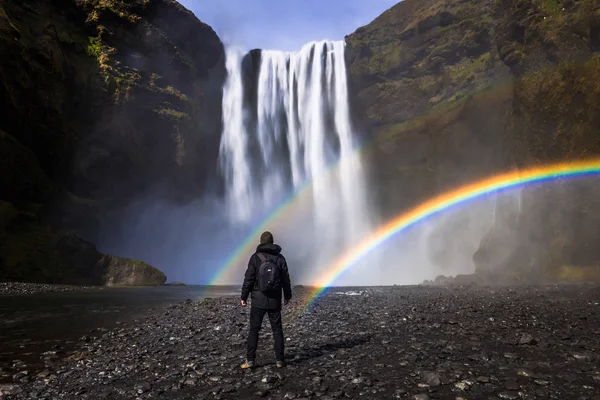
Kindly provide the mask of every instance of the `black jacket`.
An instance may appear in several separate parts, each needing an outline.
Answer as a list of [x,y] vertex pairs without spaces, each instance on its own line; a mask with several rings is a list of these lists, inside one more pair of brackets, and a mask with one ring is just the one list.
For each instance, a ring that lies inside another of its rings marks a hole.
[[[282,298],[282,291],[284,298],[288,300],[292,298],[291,284],[287,264],[285,259],[281,252],[281,246],[274,244],[264,244],[258,246],[255,254],[250,257],[242,288],[241,299],[246,301],[251,294],[251,306],[262,309],[273,310],[277,310],[281,308]],[[281,269],[281,278],[282,290],[270,293],[264,293],[258,290],[257,277],[257,271],[261,261],[256,253],[264,253],[275,259],[277,264]]]

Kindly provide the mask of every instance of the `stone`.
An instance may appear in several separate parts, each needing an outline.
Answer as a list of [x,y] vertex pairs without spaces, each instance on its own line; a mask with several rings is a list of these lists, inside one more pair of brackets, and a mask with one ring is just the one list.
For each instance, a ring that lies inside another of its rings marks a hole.
[[[454,291],[439,287],[426,288],[415,286],[365,290],[362,296],[345,296],[341,302],[338,295],[326,293],[314,302],[319,311],[307,311],[294,317],[310,294],[310,289],[299,290],[283,315],[285,335],[293,339],[286,348],[288,363],[285,369],[275,369],[272,360],[272,336],[261,335],[255,369],[242,371],[239,367],[244,355],[248,314],[240,314],[236,298],[218,298],[179,303],[157,308],[133,319],[124,319],[113,329],[98,332],[94,340],[75,342],[76,351],[68,350],[69,358],[41,367],[16,354],[2,368],[14,375],[13,365],[24,368],[36,379],[20,384],[22,395],[19,400],[51,398],[77,398],[92,400],[92,395],[119,398],[183,398],[192,393],[199,398],[242,399],[255,395],[270,398],[317,399],[366,398],[414,398],[419,395],[441,400],[454,400],[458,397],[478,399],[491,398],[522,399],[559,397],[590,398],[597,373],[596,360],[591,352],[586,359],[575,360],[571,346],[551,346],[543,351],[521,348],[524,354],[521,359],[505,358],[504,354],[516,349],[512,331],[519,325],[538,324],[546,328],[532,331],[543,343],[572,330],[569,317],[577,318],[590,306],[579,285],[559,286],[560,293],[539,294],[539,288],[526,286],[521,289],[469,287]],[[475,306],[497,316],[497,321],[505,321],[506,330],[490,330],[466,311]],[[426,320],[409,324],[393,315],[401,303],[416,307]],[[586,323],[590,333],[579,334],[580,340],[586,340],[586,348],[577,348],[577,354],[600,346],[600,336],[593,334],[595,319],[589,318]],[[448,321],[448,314],[456,324],[443,323],[435,330],[422,328],[430,325],[429,320]],[[387,347],[381,345],[377,336],[382,328],[391,341]],[[570,362],[571,368],[556,368],[557,363]],[[402,333],[403,341],[396,339],[388,331]],[[525,315],[514,315],[515,310],[528,309]],[[511,300],[508,306],[501,302],[509,296]],[[480,350],[472,350],[474,343],[480,343]],[[408,365],[399,365],[399,359],[408,361]],[[439,353],[445,353],[447,358],[438,358]],[[46,378],[36,378],[41,371]]]
[[166,281],[166,275],[159,270],[152,266],[143,262],[131,259],[124,258],[111,255],[104,255],[96,266],[102,275],[105,286],[158,286],[163,285]]
[[520,336],[519,343],[521,345],[533,345],[537,343],[537,342],[531,334],[526,333]]
[[439,386],[441,382],[439,376],[434,372],[429,371],[425,371],[421,373],[421,377],[425,382],[427,385],[435,387],[435,386]]

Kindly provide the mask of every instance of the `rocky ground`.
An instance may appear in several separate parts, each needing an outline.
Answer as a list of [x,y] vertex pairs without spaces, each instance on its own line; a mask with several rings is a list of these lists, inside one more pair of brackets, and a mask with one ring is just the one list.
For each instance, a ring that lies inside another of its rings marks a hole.
[[93,289],[98,289],[98,287],[82,286],[35,283],[5,282],[0,282],[0,295],[25,295],[52,292],[68,292]]
[[141,320],[128,322],[118,329],[84,337],[78,352],[43,371],[18,372],[14,377],[17,386],[3,386],[6,399],[238,399],[262,397],[271,399],[338,398],[384,399],[389,398],[434,399],[528,399],[539,398],[600,399],[600,287],[596,285],[564,285],[513,288],[468,287],[427,287],[423,286],[361,289],[353,292],[330,291],[305,313],[300,312],[307,293],[296,289],[296,297],[284,313],[288,366],[278,371],[273,365],[272,340],[266,320],[263,328],[257,368],[251,371],[241,370],[248,324],[248,309],[242,309],[235,298],[209,299],[196,303],[189,301],[167,307]]

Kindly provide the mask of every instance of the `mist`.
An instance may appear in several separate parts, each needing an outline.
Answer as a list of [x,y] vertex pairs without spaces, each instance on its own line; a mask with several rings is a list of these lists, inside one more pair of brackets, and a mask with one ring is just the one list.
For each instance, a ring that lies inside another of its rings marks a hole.
[[[248,238],[254,245],[244,249],[243,259],[232,267],[225,284],[241,284],[247,260],[258,243],[260,233],[255,230],[289,199],[298,197],[295,205],[264,228],[272,232],[288,261],[294,283],[309,285],[319,282],[339,257],[366,238],[382,223],[382,211],[374,207],[376,187],[386,182],[366,182],[361,157],[353,155],[360,134],[351,125],[342,42],[309,42],[297,53],[274,51],[245,52],[238,46],[228,46],[226,55],[227,79],[223,88],[223,126],[217,165],[214,172],[225,188],[225,193],[207,192],[202,198],[183,204],[171,201],[165,196],[147,195],[132,202],[122,211],[118,226],[105,226],[97,243],[101,251],[143,260],[165,272],[169,281],[196,284],[208,284]],[[498,198],[521,199],[519,192],[495,194],[453,208],[419,223],[374,249],[336,280],[335,285],[367,285],[416,284],[439,275],[469,274],[475,271],[473,256],[497,222],[510,217],[498,203]],[[225,43],[238,43],[243,40],[237,25],[243,16],[217,14]],[[308,182],[310,195],[297,197]],[[326,172],[335,164],[339,164],[334,175]]]

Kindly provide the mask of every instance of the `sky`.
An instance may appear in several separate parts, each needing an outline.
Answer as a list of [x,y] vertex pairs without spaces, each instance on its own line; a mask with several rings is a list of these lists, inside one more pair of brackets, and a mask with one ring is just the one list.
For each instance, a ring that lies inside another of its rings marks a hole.
[[179,2],[192,11],[199,19],[212,27],[226,45],[235,45],[249,50],[255,48],[288,51],[298,51],[305,43],[315,40],[341,40],[361,26],[365,25],[401,0],[179,0]]

